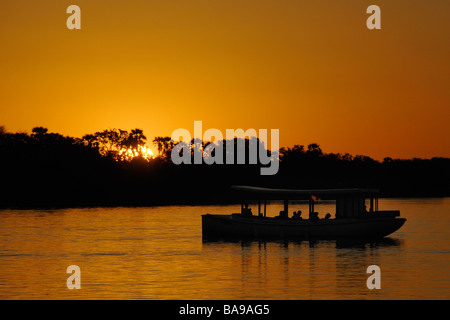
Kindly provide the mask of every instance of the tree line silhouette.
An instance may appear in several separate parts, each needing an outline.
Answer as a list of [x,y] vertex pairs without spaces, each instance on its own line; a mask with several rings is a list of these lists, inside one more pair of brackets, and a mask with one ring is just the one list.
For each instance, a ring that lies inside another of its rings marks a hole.
[[[415,197],[450,196],[450,158],[417,159],[396,159],[386,158],[380,162],[366,156],[323,152],[318,144],[300,145],[281,148],[278,154],[265,150],[269,156],[278,156],[280,163],[278,174],[271,176],[260,176],[261,163],[249,164],[250,149],[256,145],[257,150],[265,147],[257,138],[231,141],[235,158],[241,141],[245,147],[246,164],[222,165],[208,164],[174,165],[171,160],[171,151],[178,142],[166,137],[156,137],[151,141],[159,152],[152,158],[146,148],[147,138],[141,129],[126,130],[110,129],[93,133],[77,138],[49,132],[47,128],[41,127],[33,128],[30,134],[22,132],[9,133],[0,125],[0,164],[1,186],[0,207],[34,208],[39,207],[120,206],[133,206],[183,204],[223,204],[235,201],[234,194],[230,190],[230,185],[247,185],[301,189],[359,187],[379,188],[383,197]],[[193,140],[187,143],[193,156],[195,148],[203,149],[212,143],[224,146],[228,141],[208,142]],[[223,156],[225,161],[229,150],[225,150]]]

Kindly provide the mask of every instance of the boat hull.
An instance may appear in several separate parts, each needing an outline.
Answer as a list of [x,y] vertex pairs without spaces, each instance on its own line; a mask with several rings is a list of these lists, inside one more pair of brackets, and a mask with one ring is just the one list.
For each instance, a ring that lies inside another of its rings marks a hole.
[[238,214],[226,215],[215,215],[207,214],[202,216],[202,231],[204,239],[240,239],[244,238],[261,239],[308,239],[312,238],[321,239],[362,238],[382,238],[398,230],[405,223],[406,219],[402,218],[391,218],[381,217],[340,219],[320,220],[316,221],[302,220],[265,218],[253,216],[247,217]]

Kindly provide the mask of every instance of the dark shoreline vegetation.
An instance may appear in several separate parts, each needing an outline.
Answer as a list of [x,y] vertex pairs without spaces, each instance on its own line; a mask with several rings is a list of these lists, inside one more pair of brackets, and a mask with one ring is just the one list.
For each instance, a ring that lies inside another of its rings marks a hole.
[[[297,145],[291,148],[281,148],[279,152],[280,165],[278,173],[272,176],[260,176],[260,164],[221,165],[217,164],[174,165],[169,156],[175,143],[168,137],[157,137],[152,141],[159,153],[153,158],[148,158],[143,148],[147,140],[142,130],[136,129],[129,131],[114,129],[102,131],[76,138],[48,132],[47,128],[37,127],[30,133],[10,133],[0,126],[0,169],[2,190],[0,200],[0,208],[40,208],[181,205],[222,204],[235,203],[238,199],[230,189],[230,185],[247,185],[271,187],[306,189],[363,187],[380,189],[380,197],[441,197],[450,196],[450,158],[414,159],[405,160],[386,158],[382,161],[377,161],[365,156],[354,156],[347,154],[324,153],[318,145],[313,143],[307,146]],[[256,138],[244,140],[247,164],[250,145],[256,142],[258,148],[263,147]],[[236,156],[238,139],[234,139]],[[191,141],[193,150],[196,141]],[[199,143],[205,147],[210,143]]]

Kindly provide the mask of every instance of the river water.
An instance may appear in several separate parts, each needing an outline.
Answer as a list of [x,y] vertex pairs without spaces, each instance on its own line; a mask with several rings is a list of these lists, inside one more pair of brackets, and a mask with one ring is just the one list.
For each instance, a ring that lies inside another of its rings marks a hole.
[[[450,299],[450,198],[439,199],[380,199],[379,209],[398,209],[407,221],[401,229],[382,241],[337,241],[203,242],[201,232],[201,214],[209,213],[226,214],[240,211],[238,206],[181,206],[138,208],[99,208],[48,210],[0,210],[0,299],[283,299]],[[366,283],[369,275],[366,268],[371,265],[378,265],[381,271],[381,289],[368,290]],[[68,290],[66,281],[69,276],[66,272],[69,265],[79,265],[81,289]],[[321,216],[334,211],[331,203],[315,205]],[[282,204],[268,204],[268,215],[274,215],[282,208]],[[298,209],[307,212],[307,205],[298,205]]]

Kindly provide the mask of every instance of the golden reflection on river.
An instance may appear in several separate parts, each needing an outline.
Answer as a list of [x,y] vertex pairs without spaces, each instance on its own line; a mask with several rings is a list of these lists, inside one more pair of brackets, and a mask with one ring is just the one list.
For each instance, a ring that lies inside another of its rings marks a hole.
[[[239,206],[219,206],[132,208],[104,208],[49,210],[0,210],[0,299],[450,299],[450,250],[449,227],[450,199],[418,199],[413,200],[380,200],[380,209],[399,209],[408,220],[402,229],[382,241],[368,242],[340,241],[203,242],[201,235],[201,213],[230,213],[238,211]],[[368,265],[378,265],[381,269],[381,290],[369,290],[366,285]],[[81,270],[81,290],[69,290],[66,285],[68,265],[78,265]],[[317,207],[322,216],[333,209],[331,204],[322,204]],[[276,213],[280,205],[274,203],[267,208]]]

